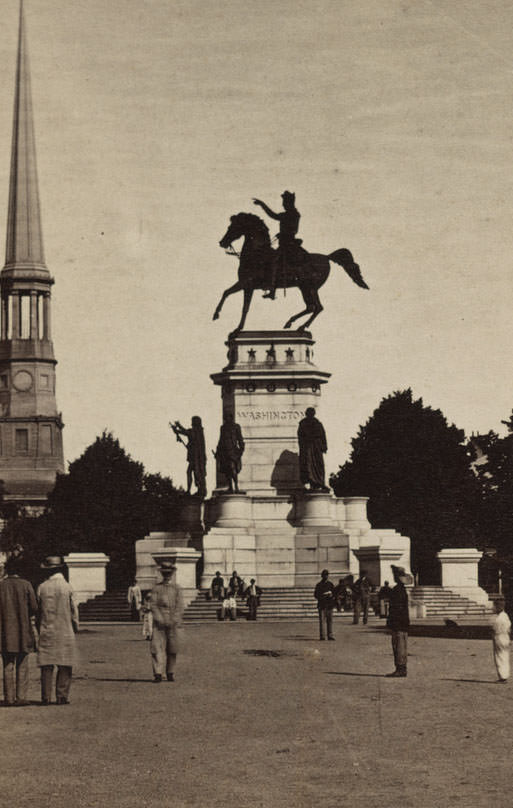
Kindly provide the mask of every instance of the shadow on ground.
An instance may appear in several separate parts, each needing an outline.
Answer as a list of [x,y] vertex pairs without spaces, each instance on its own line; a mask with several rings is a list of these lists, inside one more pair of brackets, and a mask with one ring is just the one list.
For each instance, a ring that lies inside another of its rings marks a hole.
[[[419,624],[411,624],[408,633],[409,637],[418,637],[441,638],[451,639],[476,640],[490,639],[491,635],[489,626],[485,624],[479,625],[461,625],[448,627],[444,625],[428,624]],[[389,632],[384,625],[383,627],[371,627],[369,631],[382,634]]]

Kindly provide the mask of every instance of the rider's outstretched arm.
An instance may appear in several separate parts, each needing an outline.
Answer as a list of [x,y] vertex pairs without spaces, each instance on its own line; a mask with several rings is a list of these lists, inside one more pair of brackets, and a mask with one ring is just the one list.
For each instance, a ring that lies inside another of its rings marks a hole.
[[274,212],[262,201],[258,199],[253,199],[254,204],[259,206],[263,208],[267,215],[276,220],[280,220],[280,214],[278,214]]

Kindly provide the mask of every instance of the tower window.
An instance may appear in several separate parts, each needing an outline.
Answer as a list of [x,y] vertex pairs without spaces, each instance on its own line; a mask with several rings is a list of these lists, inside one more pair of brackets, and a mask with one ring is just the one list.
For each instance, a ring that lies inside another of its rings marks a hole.
[[23,454],[28,452],[28,429],[16,429],[15,434],[15,448],[16,454]]
[[50,386],[49,381],[49,375],[47,374],[41,374],[40,379],[41,388],[44,389],[49,389]]
[[0,374],[0,388],[3,389],[7,389],[8,387],[8,375],[7,373],[4,373]]
[[40,430],[40,455],[52,455],[52,440],[51,425],[41,425]]

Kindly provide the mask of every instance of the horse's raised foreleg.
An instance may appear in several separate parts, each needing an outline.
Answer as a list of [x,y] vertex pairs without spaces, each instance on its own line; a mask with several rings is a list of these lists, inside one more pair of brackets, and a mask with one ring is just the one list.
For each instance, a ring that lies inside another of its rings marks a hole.
[[226,298],[235,293],[242,290],[243,288],[239,280],[231,287],[230,287],[224,291],[220,300],[216,308],[213,316],[213,320],[217,320],[219,317],[219,315]]
[[244,290],[244,297],[243,306],[240,323],[233,333],[239,333],[243,329],[249,309],[253,294],[253,289],[245,287]]

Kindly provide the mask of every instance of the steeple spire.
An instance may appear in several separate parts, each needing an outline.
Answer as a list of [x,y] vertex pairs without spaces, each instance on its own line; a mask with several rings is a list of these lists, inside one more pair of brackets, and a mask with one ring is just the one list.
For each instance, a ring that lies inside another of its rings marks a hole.
[[32,104],[30,74],[23,8],[23,0],[20,0],[19,31],[15,91],[8,213],[5,269],[46,269],[44,255],[40,211]]
[[45,264],[42,239],[30,79],[23,7],[22,1],[20,7],[18,53],[17,58],[5,266],[0,273],[0,478],[4,483],[3,499],[36,509],[44,506],[48,492],[53,488],[57,473],[64,470],[62,439],[62,420],[57,408],[55,393],[55,360],[51,335],[51,288],[54,282]]

